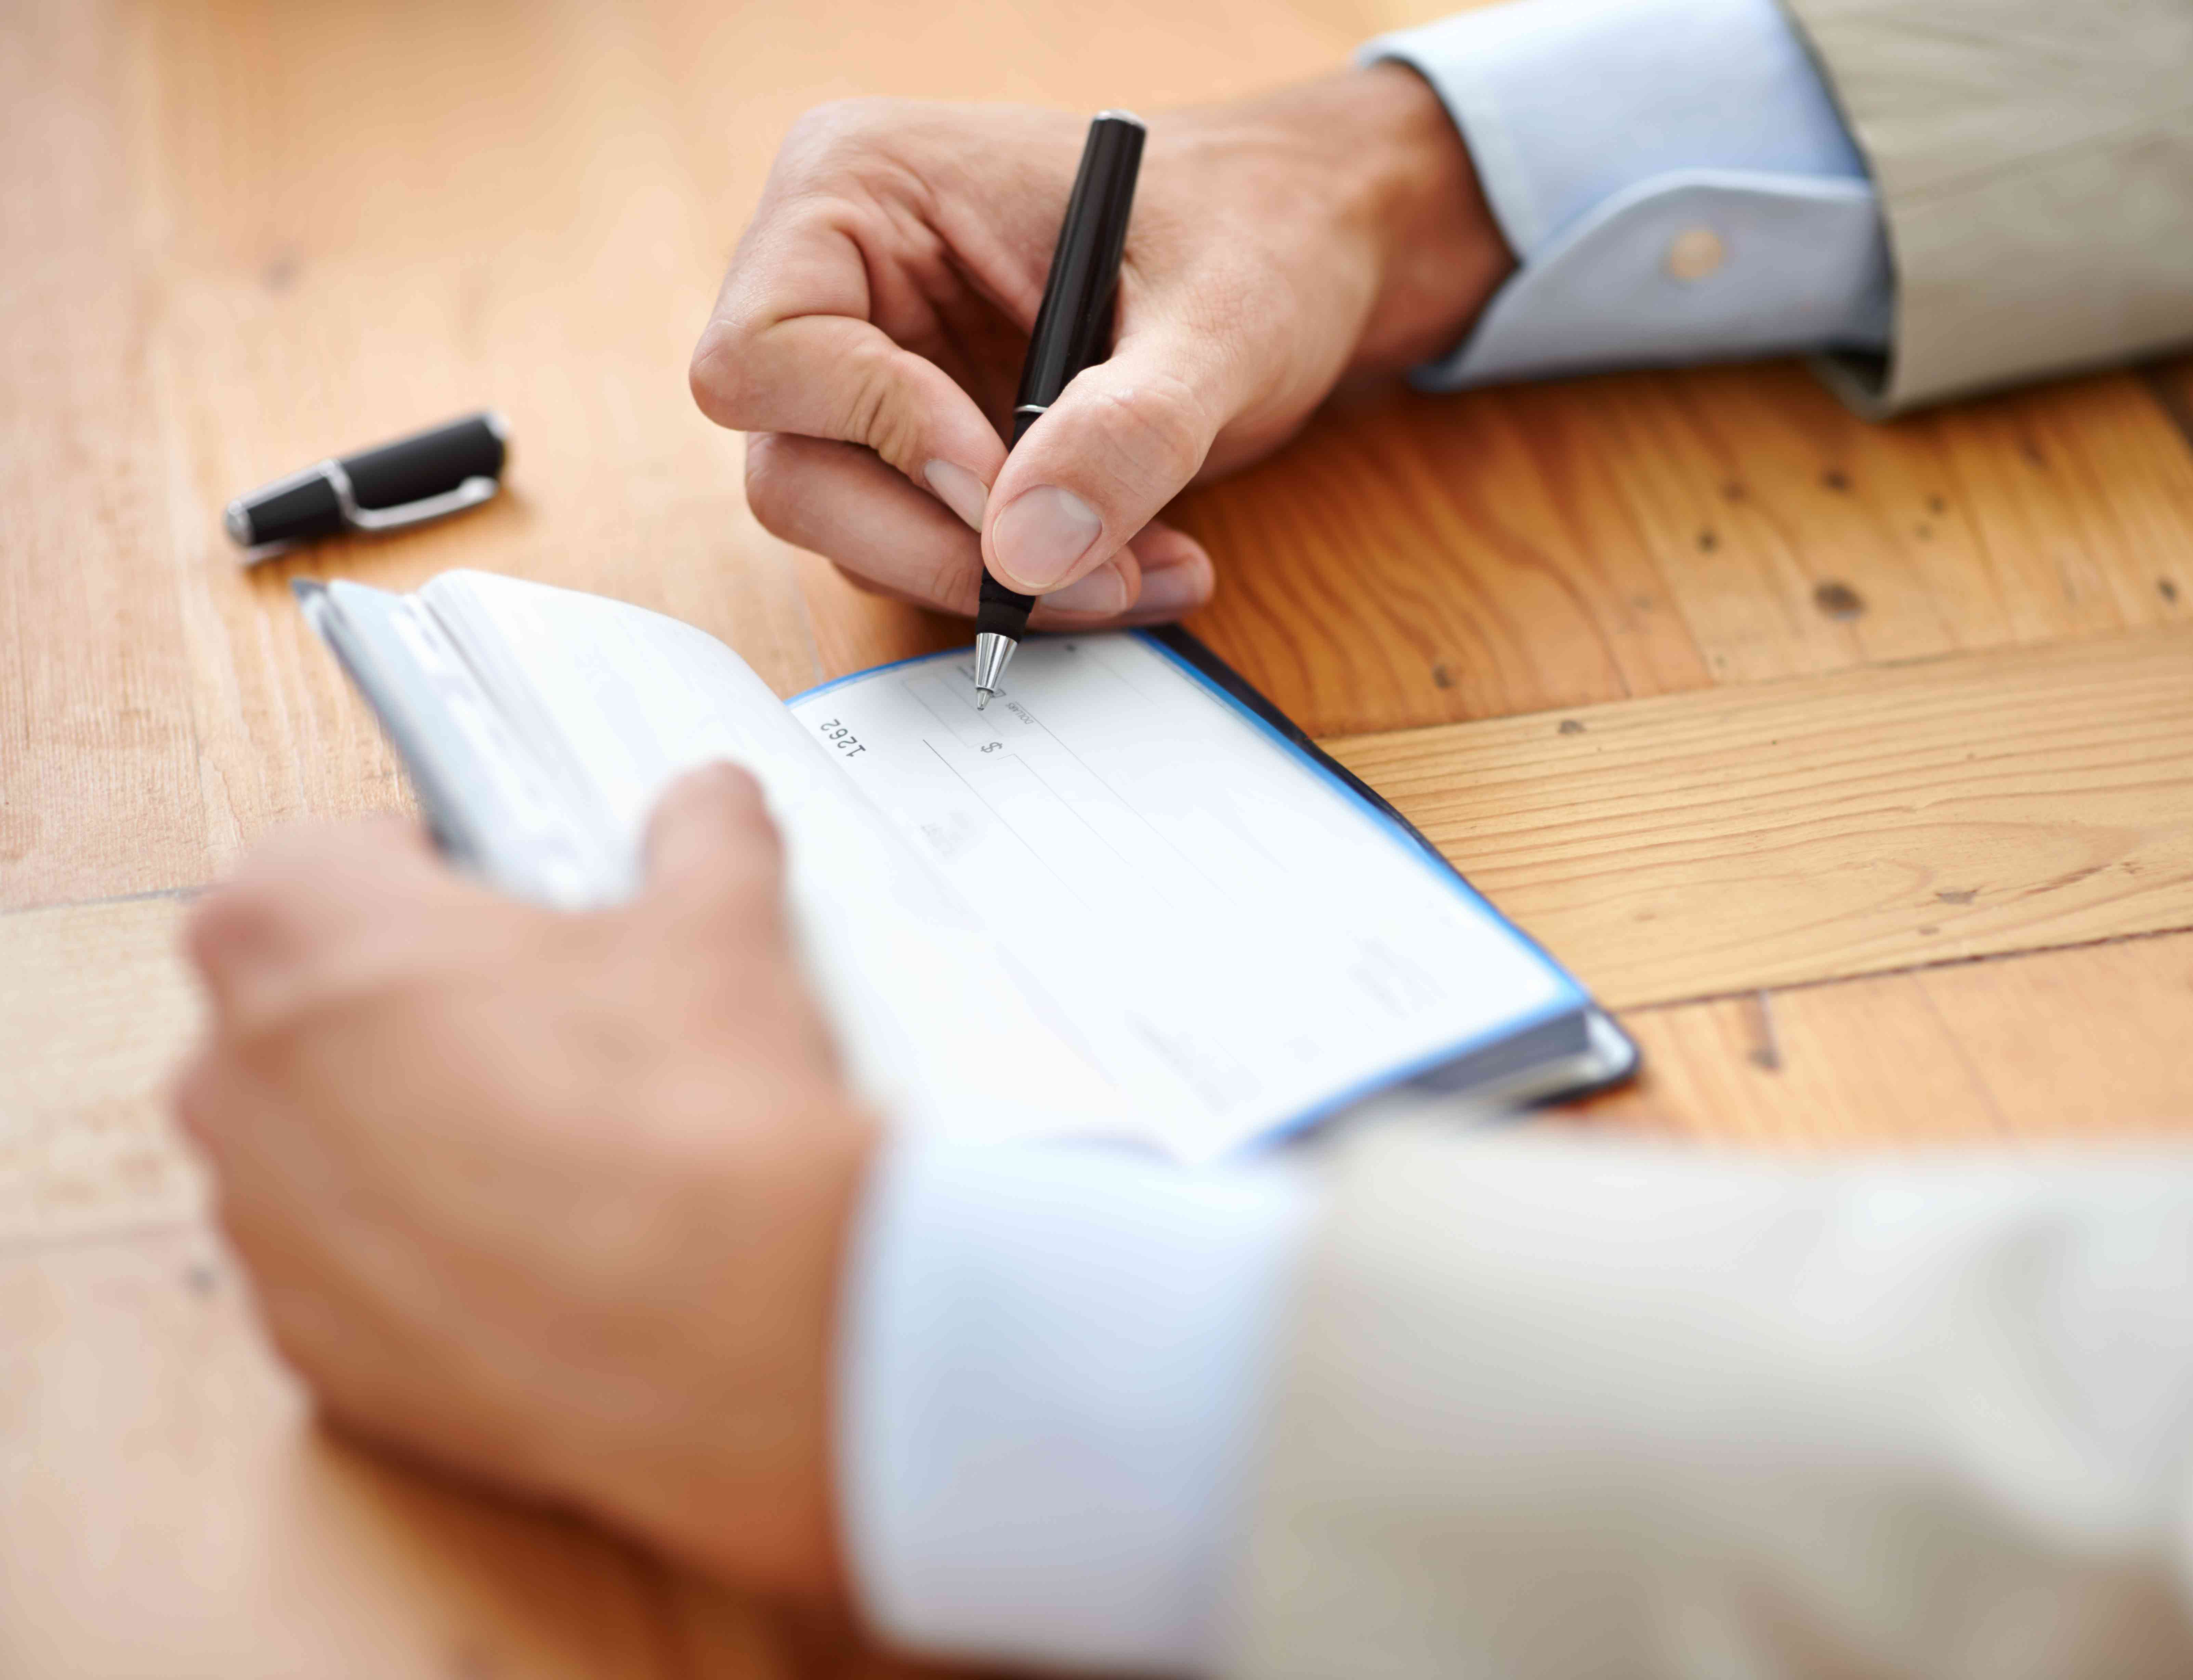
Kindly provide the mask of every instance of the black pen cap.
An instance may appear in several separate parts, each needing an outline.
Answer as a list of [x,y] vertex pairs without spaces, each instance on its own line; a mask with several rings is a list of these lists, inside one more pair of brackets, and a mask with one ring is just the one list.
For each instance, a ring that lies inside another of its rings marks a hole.
[[507,428],[501,416],[489,410],[342,457],[327,459],[229,502],[224,522],[232,538],[248,549],[290,543],[352,530],[376,532],[397,530],[473,507],[494,496],[507,460]]

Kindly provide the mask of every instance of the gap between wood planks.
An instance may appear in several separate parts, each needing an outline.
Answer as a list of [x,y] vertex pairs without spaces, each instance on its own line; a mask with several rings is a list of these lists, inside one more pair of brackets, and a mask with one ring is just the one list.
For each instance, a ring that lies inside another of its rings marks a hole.
[[2147,364],[2138,370],[2141,382],[2174,426],[2190,450],[2193,450],[2193,358],[2168,363]]
[[2193,926],[2193,632],[2171,629],[1943,658],[1329,743],[1334,754],[1394,802],[1495,902],[1617,1008],[1722,996]]
[[2018,1144],[2180,1147],[2193,1117],[2193,1063],[2183,1054],[2185,1021],[2193,1011],[2193,933],[2117,940],[1979,962],[1631,1011],[1623,1018],[1646,1051],[1644,1078],[1587,1106],[1591,1118],[1717,1143],[1824,1151]]
[[1836,975],[1764,986],[1744,986],[1621,1006],[1624,1018],[1673,1010],[1798,996],[1808,992],[1858,983],[1864,980],[1923,976],[2018,961],[2193,937],[2193,911],[2184,922],[2134,932],[1973,955],[1945,956],[1858,975]]

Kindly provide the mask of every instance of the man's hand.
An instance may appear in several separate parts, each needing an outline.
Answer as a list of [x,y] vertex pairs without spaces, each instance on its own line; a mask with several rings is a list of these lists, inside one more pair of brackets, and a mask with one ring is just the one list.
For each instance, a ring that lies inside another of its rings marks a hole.
[[711,419],[748,432],[747,492],[756,515],[775,533],[828,556],[864,588],[971,615],[984,560],[1005,583],[1047,597],[1034,622],[1067,628],[1177,617],[1209,598],[1214,573],[1200,545],[1154,518],[1194,476],[1241,466],[1283,442],[1350,369],[1402,367],[1450,347],[1512,266],[1455,129],[1429,89],[1410,70],[1384,64],[1236,106],[1163,115],[1152,122],[1122,272],[1117,344],[1111,359],[1080,375],[1008,461],[1001,438],[1085,132],[1082,118],[1025,108],[867,100],[825,107],[804,118],[787,140],[692,359],[693,393]]
[[838,1576],[827,1465],[827,1356],[843,1240],[874,1132],[847,1095],[787,938],[778,842],[752,779],[723,765],[688,777],[667,796],[650,840],[650,882],[637,903],[610,914],[558,915],[505,900],[449,871],[414,828],[391,823],[301,834],[272,846],[194,915],[188,944],[212,1001],[210,1035],[179,1087],[180,1115],[212,1161],[226,1232],[253,1275],[268,1329],[334,1419],[356,1432],[526,1495],[581,1505],[724,1577],[775,1590],[827,1592]]

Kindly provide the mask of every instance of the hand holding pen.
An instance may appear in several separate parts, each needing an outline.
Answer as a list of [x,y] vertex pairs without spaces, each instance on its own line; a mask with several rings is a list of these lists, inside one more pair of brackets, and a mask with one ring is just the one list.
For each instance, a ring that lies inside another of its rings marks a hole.
[[1510,263],[1450,119],[1414,72],[1384,65],[1248,102],[1153,118],[1140,173],[1109,356],[1073,379],[1039,426],[1006,453],[1017,384],[1088,125],[1084,118],[1017,107],[860,100],[803,118],[787,140],[692,360],[694,393],[711,418],[748,432],[747,499],[767,529],[832,559],[863,588],[971,618],[985,565],[1004,585],[1040,596],[1033,627],[1071,628],[1177,618],[1208,599],[1215,577],[1203,546],[1157,516],[1197,473],[1240,467],[1276,447],[1350,368],[1400,368],[1451,348]]

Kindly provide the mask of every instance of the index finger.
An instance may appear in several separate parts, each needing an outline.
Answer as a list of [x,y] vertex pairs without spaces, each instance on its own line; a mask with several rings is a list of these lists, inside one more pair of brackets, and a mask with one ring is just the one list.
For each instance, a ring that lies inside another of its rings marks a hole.
[[[1004,444],[973,398],[934,363],[897,343],[877,324],[876,283],[891,284],[893,232],[885,209],[850,178],[834,188],[768,192],[737,252],[693,356],[689,382],[701,410],[719,425],[742,431],[788,433],[868,447],[919,486],[939,495],[971,524],[980,519],[979,496],[994,479],[1005,456]],[[975,496],[953,496],[930,468],[940,461],[974,480]]]
[[278,834],[258,847],[234,878],[204,894],[192,911],[185,928],[186,951],[220,1012],[249,1009],[329,948],[368,930],[385,929],[408,908],[439,907],[481,890],[463,880],[434,854],[423,827],[413,820],[389,817],[335,827],[301,828]]

